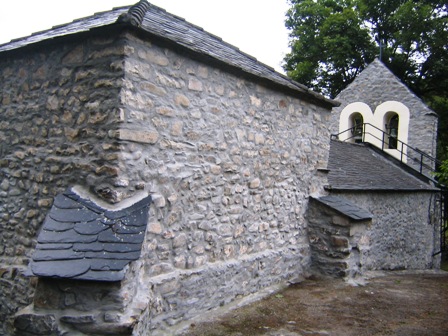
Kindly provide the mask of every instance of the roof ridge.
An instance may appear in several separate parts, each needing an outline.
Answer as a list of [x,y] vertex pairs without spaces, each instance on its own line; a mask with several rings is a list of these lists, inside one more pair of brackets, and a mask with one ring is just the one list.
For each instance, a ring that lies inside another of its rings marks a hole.
[[148,1],[144,0],[140,0],[139,2],[134,5],[130,7],[129,11],[125,12],[126,13],[121,14],[117,20],[118,23],[129,23],[135,26],[140,26],[147,11],[150,7],[151,5]]

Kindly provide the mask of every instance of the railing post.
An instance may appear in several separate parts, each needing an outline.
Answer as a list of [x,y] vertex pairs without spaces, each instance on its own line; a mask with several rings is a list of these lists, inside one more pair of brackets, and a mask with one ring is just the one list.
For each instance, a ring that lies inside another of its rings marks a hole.
[[404,151],[403,148],[404,144],[405,143],[401,142],[401,162],[403,162],[403,155]]
[[366,123],[363,123],[363,127],[362,138],[362,142],[365,142],[365,135],[366,127]]
[[420,173],[422,173],[423,169],[423,153],[421,153],[420,168]]
[[382,137],[382,150],[384,150],[385,140],[385,132],[383,132]]

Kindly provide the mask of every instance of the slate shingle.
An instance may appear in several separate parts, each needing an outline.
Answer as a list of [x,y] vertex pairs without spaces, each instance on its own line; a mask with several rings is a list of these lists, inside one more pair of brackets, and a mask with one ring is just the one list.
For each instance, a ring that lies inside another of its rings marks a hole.
[[323,196],[325,197],[314,198],[310,198],[324,204],[329,207],[346,216],[355,221],[361,221],[368,220],[373,218],[373,214],[368,211],[341,197],[335,196]]
[[109,270],[104,270],[98,271],[90,270],[80,275],[72,277],[72,279],[79,280],[101,281],[109,282],[120,281],[124,278],[125,273],[124,270],[119,271]]
[[45,220],[46,226],[46,230],[49,231],[53,231],[60,232],[70,230],[74,228],[75,223],[73,222],[62,222],[52,219],[49,215]]
[[97,235],[88,235],[78,234],[74,229],[59,232],[57,231],[48,231],[45,227],[45,222],[44,226],[38,237],[38,243],[42,244],[51,243],[75,243],[80,242],[87,243],[96,241],[98,239]]
[[148,220],[148,212],[151,201],[150,195],[146,197],[127,208],[115,211],[104,209],[89,200],[82,198],[70,189],[56,197],[39,235],[35,252],[31,259],[28,274],[45,277],[106,281],[118,281],[123,279],[125,266],[140,257],[141,248]]
[[32,274],[36,276],[58,278],[71,278],[75,277],[80,276],[85,273],[90,269],[90,262],[85,259],[78,259],[74,260],[61,260],[39,261],[32,261],[29,267],[30,267]]
[[330,147],[328,170],[329,168],[328,181],[331,189],[336,190],[354,190],[359,191],[363,190],[392,191],[429,191],[438,189],[411,174],[385,157],[386,154],[382,154],[372,148],[367,144],[357,144],[332,140]]
[[96,220],[89,222],[83,222],[77,223],[74,227],[74,229],[77,233],[85,235],[93,235],[98,234],[110,228],[110,225],[104,225],[97,217]]
[[123,259],[118,260],[102,259],[91,259],[90,264],[90,269],[94,271],[120,271],[124,269],[129,262],[129,260]]
[[142,243],[144,238],[144,234],[143,233],[135,234],[122,234],[115,232],[114,232],[110,229],[100,233],[98,236],[98,240],[99,242],[110,243]]

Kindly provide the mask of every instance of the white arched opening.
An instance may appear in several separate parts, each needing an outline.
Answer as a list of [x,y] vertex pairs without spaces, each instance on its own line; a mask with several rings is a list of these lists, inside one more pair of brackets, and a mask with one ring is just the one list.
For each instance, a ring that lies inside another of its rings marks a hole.
[[372,112],[370,108],[367,104],[360,102],[356,102],[348,105],[343,109],[340,115],[339,124],[339,140],[344,141],[360,142],[362,139],[362,124],[371,122],[373,118]]
[[383,149],[391,155],[404,162],[408,161],[406,159],[407,148],[406,144],[408,140],[410,113],[408,108],[402,103],[395,101],[388,101],[381,104],[375,109],[374,118],[375,125],[383,130],[385,134],[384,137],[384,144]]
[[367,104],[360,102],[351,103],[342,110],[339,121],[339,134],[338,139],[342,141],[348,141],[357,142],[359,138],[359,130],[356,126],[359,120],[362,120],[365,125],[361,136],[364,141],[372,144],[379,148],[383,149],[391,155],[405,162],[407,161],[406,156],[407,148],[404,144],[408,142],[408,137],[410,117],[409,109],[402,103],[395,101],[388,101],[381,104],[376,108],[374,114]]

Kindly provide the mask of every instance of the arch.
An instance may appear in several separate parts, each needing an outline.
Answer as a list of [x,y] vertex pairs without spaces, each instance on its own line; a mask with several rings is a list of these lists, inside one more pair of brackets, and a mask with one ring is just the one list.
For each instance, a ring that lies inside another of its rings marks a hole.
[[[374,113],[366,103],[358,102],[348,104],[341,112],[339,120],[339,140],[346,141],[350,139],[353,135],[349,130],[353,128],[353,118],[360,114],[365,124],[370,124],[365,126],[363,137],[364,141],[372,144],[379,148],[383,149],[391,155],[406,162],[406,158],[407,146],[401,146],[401,143],[407,143],[408,137],[410,118],[410,114],[409,110],[404,104],[397,101],[387,101],[377,106]],[[389,134],[386,126],[394,117],[398,122],[396,138],[389,141],[387,134]],[[386,144],[383,143],[383,137],[386,142]],[[393,146],[396,141],[397,146]],[[399,152],[402,150],[404,155]]]
[[358,143],[362,142],[363,130],[364,119],[361,113],[357,112],[356,112],[350,115],[349,123],[351,128],[351,138],[352,136],[354,143]]
[[399,102],[395,101],[388,101],[379,105],[376,109],[374,114],[375,124],[387,133],[386,125],[389,120],[394,114],[398,115],[399,122],[398,125],[398,140],[407,144],[408,138],[410,115],[409,109],[403,104]]
[[385,131],[386,135],[387,133],[386,140],[385,138],[387,148],[392,149],[397,149],[398,144],[399,126],[399,116],[397,113],[393,112],[389,112],[384,115],[383,125],[384,123]]
[[350,129],[351,129],[355,126],[354,122],[354,118],[358,117],[362,118],[363,123],[371,123],[373,116],[372,110],[370,108],[367,104],[360,102],[356,102],[347,105],[342,111],[340,115],[339,122],[339,133],[341,133],[338,140],[345,141],[353,136],[352,132],[345,132]]
[[[406,162],[407,146],[400,145],[408,142],[408,137],[410,117],[410,111],[404,104],[396,101],[388,101],[379,105],[375,110],[374,117],[375,124],[383,130],[387,135],[385,139],[385,145],[384,150],[393,156]],[[396,139],[390,138],[390,132],[387,128],[393,126],[395,126],[396,130]],[[390,125],[390,121],[399,123],[398,125]],[[404,155],[400,155],[402,150]],[[397,145],[393,146],[396,141]]]

